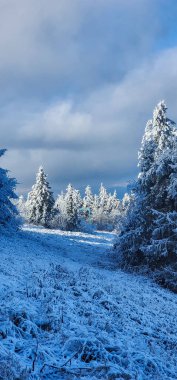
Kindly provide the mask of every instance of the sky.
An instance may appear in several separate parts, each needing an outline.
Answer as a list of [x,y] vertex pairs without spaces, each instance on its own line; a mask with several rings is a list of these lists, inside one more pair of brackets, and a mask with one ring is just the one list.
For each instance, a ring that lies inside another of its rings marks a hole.
[[153,107],[164,98],[168,107],[169,117],[177,122],[177,0],[17,0],[0,0],[0,133],[1,147],[9,149],[1,161],[1,165],[10,170],[10,175],[16,178],[18,182],[17,190],[19,194],[28,192],[35,180],[35,174],[41,164],[48,175],[48,179],[55,193],[65,189],[67,184],[71,183],[77,188],[83,189],[88,183],[96,190],[102,181],[110,190],[117,187],[119,193],[137,176],[137,154],[147,120],[152,117]]

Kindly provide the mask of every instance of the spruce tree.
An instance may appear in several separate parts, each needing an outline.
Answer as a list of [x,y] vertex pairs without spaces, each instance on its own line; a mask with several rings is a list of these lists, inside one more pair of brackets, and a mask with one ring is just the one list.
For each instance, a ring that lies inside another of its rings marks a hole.
[[123,265],[131,264],[138,265],[145,263],[152,267],[156,267],[164,264],[176,258],[176,235],[175,231],[177,227],[176,223],[177,219],[176,211],[177,199],[176,187],[177,159],[176,151],[177,147],[177,137],[175,123],[167,117],[167,107],[163,101],[157,105],[154,111],[152,120],[148,122],[143,139],[139,155],[139,162],[140,172],[132,194],[132,200],[127,210],[118,240],[115,246],[119,253],[120,260]]
[[25,220],[26,218],[26,203],[25,199],[23,195],[20,195],[17,202],[17,207],[19,214],[21,217],[21,218]]
[[112,230],[116,227],[118,215],[119,215],[119,203],[120,203],[117,197],[116,191],[115,190],[113,194],[107,192],[106,188],[101,184],[99,192],[99,194],[94,196],[92,200],[92,220],[93,222],[99,230],[103,229],[108,230]]
[[81,196],[79,191],[75,189],[74,188],[73,186],[69,184],[64,195],[63,191],[60,195],[59,193],[54,206],[54,210],[51,224],[53,227],[60,228],[64,230],[77,230],[79,227],[82,210],[82,204],[83,204]]
[[44,171],[42,167],[40,167],[36,176],[36,183],[33,185],[32,190],[28,195],[27,202],[26,206],[27,206],[28,221],[33,224],[37,225],[41,225],[47,227],[49,227],[52,210],[54,205],[54,201],[53,194],[51,190],[50,186],[47,180],[47,176]]
[[66,223],[66,229],[70,231],[79,229],[78,228],[79,222],[78,211],[77,198],[78,194],[78,192],[76,197],[76,192],[71,184],[69,184],[66,190],[65,201],[65,206],[64,210]]
[[64,204],[64,194],[62,191],[60,195],[59,193],[55,202],[54,208],[60,212],[61,212],[62,208],[63,210]]
[[113,229],[117,228],[118,221],[120,216],[120,201],[118,200],[116,191],[115,190],[113,194],[110,193],[108,197],[106,208],[107,212],[107,216],[108,224],[109,229],[113,230]]
[[85,195],[83,199],[83,214],[86,220],[91,221],[92,219],[93,206],[94,202],[94,197],[92,193],[91,187],[88,185],[85,189]]
[[108,194],[106,189],[103,185],[102,182],[100,187],[99,194],[99,207],[102,209],[103,213],[106,209],[108,200]]

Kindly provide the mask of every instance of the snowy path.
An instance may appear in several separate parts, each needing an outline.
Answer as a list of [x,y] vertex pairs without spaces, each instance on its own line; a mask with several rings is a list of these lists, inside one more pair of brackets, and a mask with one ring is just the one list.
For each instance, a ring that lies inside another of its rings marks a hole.
[[[16,236],[1,236],[0,243],[1,254],[0,271],[0,283],[1,287],[0,298],[0,378],[10,380],[14,378],[52,380],[93,379],[133,379],[140,380],[151,379],[168,380],[177,378],[177,300],[176,295],[158,287],[149,280],[140,276],[135,276],[118,271],[101,268],[97,264],[102,261],[107,267],[106,255],[111,243],[112,235],[107,233],[92,234],[66,233],[26,227],[24,232]],[[31,369],[30,377],[19,377],[19,372],[26,367]],[[16,371],[16,377],[12,372]]]

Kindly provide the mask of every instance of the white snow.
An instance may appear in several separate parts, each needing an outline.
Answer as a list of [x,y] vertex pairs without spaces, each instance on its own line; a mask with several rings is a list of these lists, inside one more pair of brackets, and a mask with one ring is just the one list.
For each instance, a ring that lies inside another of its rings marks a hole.
[[175,294],[159,287],[147,278],[122,272],[113,266],[109,253],[114,235],[106,232],[91,234],[59,231],[25,226],[22,232],[16,235],[1,235],[0,242],[1,257],[0,266],[0,374],[0,379],[40,379],[44,380],[77,379],[85,380],[104,379],[168,380],[177,378],[177,325],[176,321],[177,311],[177,299]]

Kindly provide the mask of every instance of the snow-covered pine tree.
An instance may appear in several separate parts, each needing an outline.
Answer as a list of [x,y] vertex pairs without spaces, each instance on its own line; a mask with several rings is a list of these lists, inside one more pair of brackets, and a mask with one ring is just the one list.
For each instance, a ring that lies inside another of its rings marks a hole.
[[117,194],[116,189],[113,194],[114,195],[111,195],[112,204],[112,208],[116,209],[117,208],[119,207],[120,201],[117,196]]
[[72,231],[78,229],[79,222],[78,209],[77,201],[78,195],[75,190],[71,184],[69,184],[66,190],[65,199],[64,197],[65,202],[64,213],[65,222],[65,226],[66,230]]
[[99,194],[99,206],[102,210],[103,212],[106,211],[108,200],[109,197],[106,189],[103,185],[102,182],[100,187]]
[[118,201],[116,198],[116,193],[113,194],[115,195],[108,194],[106,188],[105,188],[102,183],[100,187],[99,194],[95,195],[92,210],[92,218],[94,223],[97,227],[97,229],[101,230],[106,229],[110,230],[114,228],[115,217],[115,213],[114,212],[116,209],[118,205]]
[[94,196],[93,210],[92,211],[93,223],[96,225],[97,229],[101,230],[104,229],[106,224],[107,224],[107,221],[106,216],[107,218],[106,208],[108,199],[108,195],[106,190],[102,183],[99,190],[99,194]]
[[107,202],[105,206],[107,213],[110,214],[113,212],[111,211],[116,211],[118,209],[120,201],[118,200],[116,191],[115,190],[113,194],[109,193],[108,195]]
[[52,212],[52,216],[50,220],[50,225],[52,228],[56,228],[65,229],[65,221],[64,217],[65,207],[65,197],[63,192],[60,193],[62,194],[58,194],[57,198],[54,205]]
[[47,176],[41,166],[38,171],[37,175],[36,176],[36,182],[33,186],[31,192],[29,192],[26,205],[28,221],[33,224],[37,225],[41,225],[46,227],[50,227],[50,222],[52,210],[54,205],[54,201],[53,194],[51,190],[50,186],[47,180]]
[[163,100],[157,106],[154,111],[152,121],[149,121],[144,135],[139,155],[139,163],[140,171],[138,179],[141,188],[144,192],[149,193],[149,201],[154,206],[160,209],[164,206],[163,202],[167,195],[167,183],[169,180],[169,176],[171,173],[171,165],[173,165],[172,161],[174,158],[176,139],[176,128],[173,126],[176,124],[167,117],[167,108]]
[[79,220],[80,219],[82,215],[83,201],[79,190],[73,188],[73,198],[75,206],[76,210],[77,208],[78,222]]
[[100,205],[99,207],[99,197],[96,193],[94,196],[92,210],[92,222],[96,224],[97,224],[98,214]]
[[[6,170],[2,168],[0,168],[0,225],[1,227],[10,228],[17,228],[19,223],[16,217],[18,213],[14,203],[12,201],[18,199],[15,193],[16,181],[14,178],[9,178],[8,174],[8,170]],[[6,151],[6,149],[1,149],[0,152],[0,157],[2,157]]]
[[87,221],[91,222],[92,220],[92,214],[94,201],[94,197],[92,193],[91,187],[88,185],[85,189],[85,195],[83,199],[83,215]]
[[131,197],[126,205],[126,208],[122,208],[120,213],[120,217],[118,221],[118,231],[119,233],[114,247],[118,255],[118,260],[121,266],[125,267],[129,266],[140,265],[143,259],[141,249],[143,242],[147,241],[146,231],[147,223],[145,212],[146,199],[144,194],[140,192],[137,183],[133,191],[132,189]]
[[54,228],[60,228],[64,230],[76,230],[79,228],[82,211],[82,204],[83,204],[81,196],[79,191],[75,189],[74,188],[71,184],[69,184],[64,195],[63,191],[60,195],[59,193],[55,203],[53,213],[51,224]]
[[107,202],[105,209],[105,213],[107,220],[107,225],[106,229],[111,230],[117,228],[117,225],[120,212],[120,201],[118,200],[116,191],[115,190],[113,194],[109,193],[108,195]]
[[125,193],[122,199],[121,204],[122,211],[126,213],[129,207],[131,200],[132,194],[130,193]]
[[176,229],[175,224],[177,220],[176,210],[177,198],[175,176],[176,178],[177,158],[176,152],[177,146],[177,136],[174,122],[167,118],[167,107],[163,101],[157,105],[154,111],[152,120],[147,125],[143,139],[139,155],[139,163],[140,171],[137,182],[133,191],[132,196],[133,203],[131,201],[126,213],[123,225],[115,247],[119,251],[119,255],[122,265],[138,265],[142,263],[148,264],[152,267],[156,267],[172,260],[176,260]]
[[26,218],[26,201],[23,195],[20,195],[16,204],[18,212],[22,219],[25,220]]
[[134,196],[132,192],[128,193],[126,192],[123,197],[122,200],[120,200],[118,204],[117,215],[117,220],[116,229],[119,231],[121,231],[125,223],[126,217],[128,212],[130,208],[134,203]]
[[55,202],[54,208],[58,209],[60,212],[64,206],[64,195],[63,190],[60,195],[59,193]]
[[120,202],[117,197],[116,191],[112,194],[107,192],[106,188],[101,184],[99,192],[99,194],[94,196],[93,198],[92,209],[92,220],[95,225],[96,225],[97,229],[113,230],[116,226],[119,213],[119,206]]

